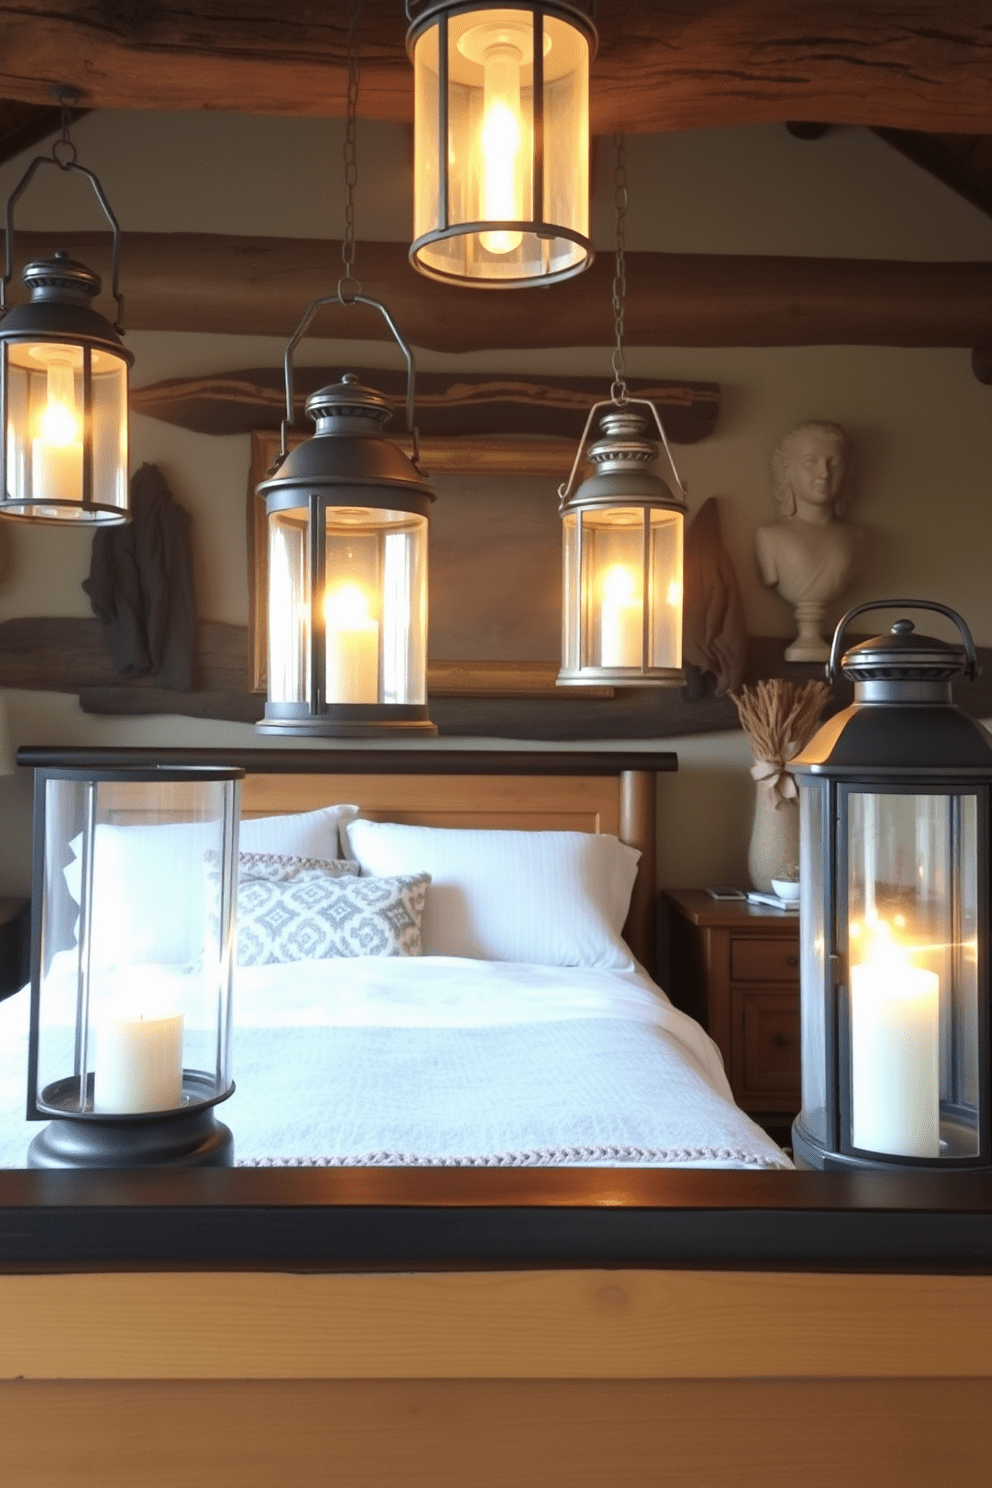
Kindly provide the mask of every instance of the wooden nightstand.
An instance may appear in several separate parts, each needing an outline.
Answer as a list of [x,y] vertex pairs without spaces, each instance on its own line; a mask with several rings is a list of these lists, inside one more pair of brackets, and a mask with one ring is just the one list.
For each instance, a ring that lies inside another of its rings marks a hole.
[[662,896],[662,936],[668,927],[667,981],[663,939],[661,983],[675,1004],[701,1022],[720,1048],[736,1101],[779,1141],[788,1143],[789,1127],[800,1106],[799,927],[798,916],[741,902],[712,900],[704,890],[666,890]]

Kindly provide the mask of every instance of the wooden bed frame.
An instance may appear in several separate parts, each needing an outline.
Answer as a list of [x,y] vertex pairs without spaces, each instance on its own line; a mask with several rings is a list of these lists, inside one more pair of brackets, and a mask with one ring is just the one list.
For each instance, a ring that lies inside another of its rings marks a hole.
[[[844,1175],[623,1170],[376,1170],[0,1173],[0,1426],[4,1467],[16,1488],[44,1488],[68,1478],[86,1488],[162,1488],[184,1479],[250,1488],[330,1482],[420,1488],[559,1487],[778,1488],[942,1483],[949,1474],[982,1482],[992,1466],[992,1185],[986,1179],[854,1178]],[[524,825],[614,831],[643,850],[645,866],[626,933],[642,962],[653,952],[654,779],[675,760],[651,753],[535,754],[418,750],[113,751],[113,763],[242,763],[246,817],[355,799],[369,815],[428,823]],[[22,764],[107,764],[108,751],[21,750]]]

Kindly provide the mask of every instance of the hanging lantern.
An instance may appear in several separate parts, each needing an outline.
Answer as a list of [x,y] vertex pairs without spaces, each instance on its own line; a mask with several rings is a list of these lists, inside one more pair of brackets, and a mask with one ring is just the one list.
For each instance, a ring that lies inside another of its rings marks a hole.
[[[0,515],[48,523],[118,524],[128,520],[128,370],[134,358],[121,342],[123,300],[119,290],[120,229],[95,174],[77,164],[66,123],[50,157],[36,157],[6,203],[6,266],[0,290]],[[21,275],[31,294],[26,303],[7,309],[5,293],[13,272],[13,207],[40,166],[48,163],[87,177],[113,229],[112,290],[118,308],[114,326],[92,306],[101,288],[100,276],[62,252],[28,264]]]
[[[257,488],[266,501],[268,537],[268,700],[260,733],[353,737],[385,732],[437,733],[428,716],[426,691],[428,511],[436,495],[416,466],[417,442],[413,418],[415,373],[412,355],[382,304],[360,294],[343,301],[338,293],[311,304],[286,353],[287,418],[283,425],[282,450],[273,471]],[[316,422],[316,434],[287,454],[287,432],[293,411],[292,350],[322,304],[356,302],[378,308],[404,353],[408,368],[407,422],[414,441],[413,461],[382,435],[392,410],[388,399],[346,373],[340,383],[318,390],[307,399],[306,411]]]
[[408,48],[415,70],[415,129],[414,238],[409,257],[420,273],[447,283],[487,287],[519,287],[567,279],[590,265],[594,255],[589,233],[589,159],[588,72],[598,42],[595,29],[583,6],[561,2],[487,4],[430,0],[421,8],[408,3]]
[[[563,663],[557,679],[559,685],[682,686],[685,679],[682,670],[682,595],[684,502],[682,488],[656,408],[646,400],[628,399],[622,405],[600,402],[591,409],[568,483],[559,490],[563,526]],[[638,406],[651,410],[675,476],[678,496],[651,470],[659,448],[645,433],[646,420],[632,409]],[[586,453],[594,472],[571,494],[592,419],[601,408],[610,409],[601,420],[602,435]]]
[[794,1152],[800,1166],[823,1169],[990,1169],[990,821],[992,817],[992,735],[952,703],[951,680],[979,671],[972,639],[962,617],[939,603],[888,599],[859,606],[842,619],[834,637],[827,679],[836,677],[844,631],[857,614],[881,608],[928,609],[949,617],[960,630],[961,645],[917,634],[910,619],[898,619],[889,634],[854,645],[838,666],[855,684],[854,704],[828,721],[789,767],[798,779],[800,804],[802,1109],[793,1129]]
[[27,1162],[33,1167],[230,1166],[234,1159],[231,1131],[215,1119],[214,1107],[234,1092],[230,1069],[231,1007],[240,768],[74,766],[67,764],[35,771],[32,964],[27,1117],[50,1122],[31,1142]]

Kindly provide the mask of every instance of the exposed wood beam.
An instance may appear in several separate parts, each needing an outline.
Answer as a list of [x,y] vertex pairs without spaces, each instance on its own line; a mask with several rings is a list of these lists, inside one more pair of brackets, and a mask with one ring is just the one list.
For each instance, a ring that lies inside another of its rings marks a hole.
[[992,216],[992,135],[925,134],[920,132],[880,128],[874,131],[890,145],[914,163],[927,171],[986,214]]
[[[615,0],[597,18],[602,42],[593,70],[591,115],[594,131],[652,131],[792,120],[962,132],[989,132],[992,85],[992,19],[985,0],[854,0]],[[112,0],[21,0],[0,5],[0,97],[48,105],[52,83],[70,82],[81,90],[84,107],[167,110],[209,108],[279,114],[341,115],[344,111],[347,8],[303,0],[289,6],[277,0],[144,0],[122,5]],[[404,46],[405,21],[399,0],[365,0],[361,26],[363,62],[359,109],[365,116],[408,121],[412,116],[412,77]]]
[[[992,271],[987,263],[889,261],[631,252],[627,256],[627,342],[636,346],[753,346],[835,344],[974,347],[992,342]],[[334,289],[340,247],[334,241],[197,234],[124,234],[121,269],[126,323],[131,329],[291,335],[311,300]],[[367,292],[386,301],[406,337],[417,346],[447,352],[505,348],[611,345],[614,334],[611,305],[612,258],[603,255],[584,276],[549,289],[490,292],[454,289],[426,280],[409,267],[404,243],[362,242],[357,267]],[[62,247],[108,276],[109,237],[105,233],[20,233],[16,242],[23,261]],[[345,339],[389,339],[381,318],[362,307],[324,309],[311,333]]]

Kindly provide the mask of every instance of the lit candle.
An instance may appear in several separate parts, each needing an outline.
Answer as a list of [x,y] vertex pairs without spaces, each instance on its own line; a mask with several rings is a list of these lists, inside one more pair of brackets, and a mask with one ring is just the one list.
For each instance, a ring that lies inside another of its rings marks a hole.
[[625,667],[640,668],[642,663],[642,638],[643,616],[636,578],[629,568],[622,565],[614,565],[604,574],[601,610],[601,634],[600,665],[604,667]]
[[111,1004],[97,1028],[94,1086],[94,1111],[104,1113],[139,1113],[175,1109],[182,1105],[183,1047],[184,1018],[182,1013],[154,1003],[137,1004],[133,998]]
[[326,693],[328,703],[363,704],[378,702],[379,641],[379,622],[369,616],[368,597],[356,583],[344,583],[328,594],[325,603]]
[[[483,218],[490,221],[522,219],[524,213],[518,161],[522,143],[522,117],[520,101],[521,52],[508,39],[486,47],[483,55],[484,89],[483,121],[481,131]],[[509,253],[521,245],[522,233],[505,231],[482,233],[480,239],[484,248],[495,254]]]
[[940,1150],[939,1073],[939,978],[935,972],[909,965],[909,949],[895,944],[884,921],[871,925],[872,945],[866,961],[851,967],[852,1141],[858,1148],[911,1157],[938,1158]]
[[39,420],[40,432],[32,441],[32,493],[37,501],[63,500],[78,503],[82,501],[83,457],[80,423],[75,407],[74,376],[70,359],[55,357],[49,363],[47,369],[47,402]]

